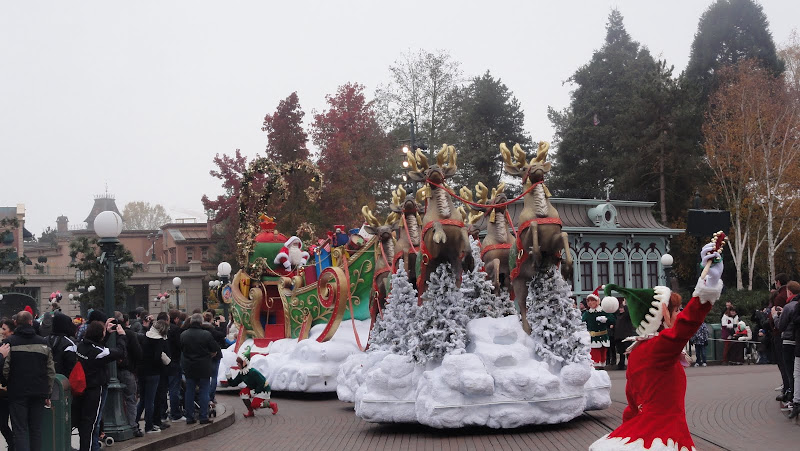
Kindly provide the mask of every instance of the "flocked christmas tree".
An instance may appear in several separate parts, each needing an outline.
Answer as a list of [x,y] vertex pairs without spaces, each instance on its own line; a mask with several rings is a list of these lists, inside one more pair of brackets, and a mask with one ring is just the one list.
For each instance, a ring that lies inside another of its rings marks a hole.
[[497,295],[493,293],[494,287],[484,270],[484,264],[481,259],[479,242],[470,237],[470,244],[473,258],[476,263],[473,270],[464,270],[461,286],[459,290],[463,301],[466,306],[466,313],[470,319],[485,317],[495,318],[515,314],[516,312],[506,290]]
[[570,298],[571,292],[570,287],[562,277],[559,270],[554,266],[543,272],[539,272],[529,284],[528,296],[526,301],[528,310],[527,318],[532,330],[531,336],[534,340],[536,353],[553,365],[570,363],[591,362],[586,327],[582,321],[579,310],[574,307],[574,301]]
[[383,310],[383,316],[378,316],[369,337],[369,351],[389,351],[395,354],[408,354],[410,348],[416,345],[416,334],[412,333],[412,325],[416,319],[417,301],[417,293],[409,281],[401,259],[398,263],[397,273],[391,276],[391,290],[387,298],[386,306]]
[[466,325],[469,320],[465,305],[453,278],[451,266],[447,263],[438,266],[435,272],[431,276],[426,290],[422,297],[423,302],[422,307],[418,308],[414,328],[418,341],[411,351],[412,356],[416,362],[423,365],[430,361],[439,361],[447,354],[459,354],[465,352],[466,344]]

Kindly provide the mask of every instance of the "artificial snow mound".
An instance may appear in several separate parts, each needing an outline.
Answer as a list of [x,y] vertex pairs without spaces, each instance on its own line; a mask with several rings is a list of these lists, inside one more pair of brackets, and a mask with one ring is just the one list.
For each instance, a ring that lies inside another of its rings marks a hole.
[[[315,339],[327,325],[321,324],[311,328],[308,339],[299,341],[295,339],[282,339],[271,342],[267,348],[256,347],[251,339],[244,342],[239,349],[240,354],[249,346],[251,350],[251,366],[261,372],[267,379],[272,389],[278,391],[307,392],[337,392],[337,376],[340,371],[340,367],[352,354],[364,355],[359,349],[350,321],[343,322],[329,341],[320,343]],[[361,344],[365,346],[369,332],[369,320],[356,320],[355,324]],[[224,380],[225,369],[236,365],[235,358],[231,346],[230,351],[231,357],[224,351],[218,380]],[[225,364],[232,359],[233,364]]]
[[440,362],[429,362],[424,366],[416,364],[410,356],[380,351],[350,356],[340,369],[337,392],[342,400],[354,400],[356,414],[369,422],[416,422],[438,428],[453,428],[476,425],[497,428],[512,428],[530,424],[559,423],[571,420],[586,410],[600,410],[610,406],[610,379],[605,371],[594,370],[589,362],[554,365],[535,355],[533,339],[523,331],[518,316],[508,316],[499,318],[478,318],[467,323],[467,353],[446,355]]

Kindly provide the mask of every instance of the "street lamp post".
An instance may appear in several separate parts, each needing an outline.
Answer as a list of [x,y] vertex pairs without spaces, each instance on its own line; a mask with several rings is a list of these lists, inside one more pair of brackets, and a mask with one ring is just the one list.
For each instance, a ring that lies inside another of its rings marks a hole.
[[157,240],[158,234],[156,233],[150,233],[149,235],[148,233],[148,238],[151,242],[152,243],[151,252],[151,260],[149,260],[153,262],[156,261],[155,250],[155,244]]
[[179,296],[180,286],[182,281],[180,277],[174,277],[172,281],[174,288],[175,286],[176,300],[176,309],[180,311],[180,300]]
[[222,282],[220,286],[218,298],[222,304],[224,317],[226,322],[228,321],[228,305],[222,298],[222,288],[229,283],[229,278],[232,269],[230,264],[226,262],[221,262],[218,266],[218,273],[217,275],[221,278]]
[[671,279],[672,267],[674,260],[670,254],[666,253],[662,255],[660,260],[665,274],[665,283],[668,288],[672,289],[672,283]]
[[[117,213],[110,211],[103,211],[95,218],[94,229],[100,239],[98,243],[102,251],[100,262],[105,265],[104,283],[105,287],[104,299],[105,311],[108,316],[114,318],[115,302],[114,290],[115,282],[114,275],[116,263],[115,251],[119,242],[118,237],[122,230],[122,219]],[[133,438],[135,434],[134,428],[129,424],[123,409],[123,390],[125,386],[118,380],[116,360],[108,364],[110,380],[106,404],[103,416],[105,434],[112,437],[116,441],[123,441]],[[116,347],[117,332],[110,332],[107,342],[107,346],[112,349]]]

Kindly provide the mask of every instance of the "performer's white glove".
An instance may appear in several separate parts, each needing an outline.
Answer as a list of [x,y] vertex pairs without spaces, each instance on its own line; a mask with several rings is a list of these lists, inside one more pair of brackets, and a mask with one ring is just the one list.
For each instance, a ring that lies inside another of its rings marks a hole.
[[597,316],[597,321],[604,324],[607,322],[607,317],[603,316],[599,316],[598,318]]
[[283,262],[283,264],[284,268],[288,271],[291,270],[291,264],[289,260],[288,259]]
[[232,373],[229,368],[227,371],[226,369],[225,375],[226,379],[233,379],[233,377]]
[[[716,286],[721,278],[724,266],[721,260],[716,263],[712,263],[709,269],[706,280],[706,285],[712,287]],[[701,249],[701,265],[704,267],[711,260],[716,259],[720,259],[720,253],[715,251],[715,243],[708,243]]]

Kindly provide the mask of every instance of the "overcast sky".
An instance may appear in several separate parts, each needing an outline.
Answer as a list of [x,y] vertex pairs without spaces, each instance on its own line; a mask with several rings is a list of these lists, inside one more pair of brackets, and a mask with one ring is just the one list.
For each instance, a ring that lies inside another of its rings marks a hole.
[[[562,83],[603,44],[607,17],[612,7],[620,8],[630,35],[681,72],[685,68],[698,21],[711,0],[523,1],[246,1],[72,1],[29,1],[3,2],[0,6],[0,147],[3,172],[0,206],[26,205],[27,228],[37,236],[60,215],[67,215],[74,226],[88,215],[94,195],[103,193],[107,184],[121,211],[126,202],[139,200],[163,204],[174,218],[193,217],[205,221],[200,196],[220,194],[220,183],[208,175],[215,153],[231,153],[238,147],[249,157],[264,151],[267,136],[260,130],[264,114],[273,112],[280,100],[297,91],[309,125],[314,110],[324,109],[324,97],[345,82],[360,82],[371,95],[379,84],[388,82],[388,66],[409,48],[445,49],[460,63],[466,76],[480,75],[488,69],[511,89],[524,107],[527,129],[535,139],[551,140],[553,131],[546,115],[548,105],[561,109],[568,105],[570,86]],[[800,17],[800,0],[764,0],[763,4],[776,44],[784,43]]]

